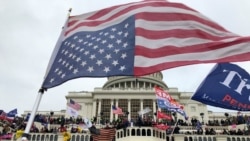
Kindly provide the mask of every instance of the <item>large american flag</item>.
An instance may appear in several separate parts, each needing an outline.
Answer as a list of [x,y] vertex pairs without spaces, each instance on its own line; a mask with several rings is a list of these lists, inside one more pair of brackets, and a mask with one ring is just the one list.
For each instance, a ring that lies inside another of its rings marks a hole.
[[173,3],[162,0],[144,1],[125,4],[116,6],[80,15],[70,16],[67,21],[60,36],[51,58],[42,88],[50,88],[59,85],[68,80],[81,77],[95,77],[118,76],[139,76],[148,74],[175,67],[193,64],[206,63],[245,61],[250,60],[250,37],[242,37],[230,32],[200,13],[180,3]]

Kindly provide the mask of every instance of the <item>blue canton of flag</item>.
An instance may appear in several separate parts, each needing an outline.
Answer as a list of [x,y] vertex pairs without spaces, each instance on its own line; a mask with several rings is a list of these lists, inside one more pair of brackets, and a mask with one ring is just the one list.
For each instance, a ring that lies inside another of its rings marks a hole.
[[43,83],[42,88],[49,88],[54,87],[62,83],[71,79],[87,76],[88,77],[100,77],[120,75],[129,76],[133,75],[134,71],[134,57],[135,35],[135,23],[134,16],[132,16],[118,24],[107,27],[107,28],[96,31],[79,31],[62,41],[61,45],[58,50],[56,55],[55,60],[51,66],[51,68],[46,77]]

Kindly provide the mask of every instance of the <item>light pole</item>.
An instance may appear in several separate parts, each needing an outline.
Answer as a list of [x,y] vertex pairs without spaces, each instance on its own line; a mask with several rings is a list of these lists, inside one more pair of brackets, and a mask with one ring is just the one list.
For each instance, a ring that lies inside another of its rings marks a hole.
[[204,125],[204,113],[200,113],[200,115],[202,119],[202,125]]

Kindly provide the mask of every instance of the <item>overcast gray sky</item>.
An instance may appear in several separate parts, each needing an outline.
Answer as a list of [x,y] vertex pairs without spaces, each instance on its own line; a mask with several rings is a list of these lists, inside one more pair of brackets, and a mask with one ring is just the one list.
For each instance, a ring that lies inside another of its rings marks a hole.
[[[40,87],[42,83],[46,68],[62,27],[65,21],[68,9],[73,8],[71,15],[76,15],[120,4],[137,1],[139,0],[93,0],[89,1],[85,0],[15,0],[0,0],[0,68],[0,108],[8,112],[14,108],[18,108],[18,115],[22,114],[26,110],[32,110]],[[230,31],[243,36],[250,36],[250,1],[248,0],[189,0],[168,0],[172,2],[180,2],[185,4],[192,8],[197,10],[221,25]],[[66,108],[66,101],[65,97],[69,91],[92,91],[96,87],[102,87],[107,78],[79,78],[67,82],[57,87],[49,89],[43,96],[38,110],[58,111]],[[164,81],[169,87],[178,87],[179,91],[194,92],[203,79],[215,64],[203,64],[201,65],[193,65],[175,68],[163,71]],[[250,61],[246,62],[239,62],[238,65],[250,72]],[[225,110],[209,106],[209,110],[225,112]]]

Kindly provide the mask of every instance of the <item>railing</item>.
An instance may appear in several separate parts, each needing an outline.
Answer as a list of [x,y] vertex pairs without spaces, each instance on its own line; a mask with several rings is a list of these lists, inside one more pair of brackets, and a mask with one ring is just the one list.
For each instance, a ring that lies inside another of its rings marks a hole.
[[[115,141],[134,141],[136,138],[136,141],[250,141],[250,136],[225,135],[218,134],[216,135],[203,135],[189,134],[191,135],[183,134],[176,134],[170,135],[172,134],[167,134],[166,131],[151,127],[127,127],[129,128],[116,130],[116,132]],[[57,134],[53,133],[31,133],[31,137],[30,141],[63,141],[63,135],[60,133]],[[71,140],[69,141],[90,141],[91,139],[91,134],[89,133],[71,133]],[[15,141],[15,135],[12,136],[12,141]],[[0,141],[4,141],[6,140],[2,140]]]

